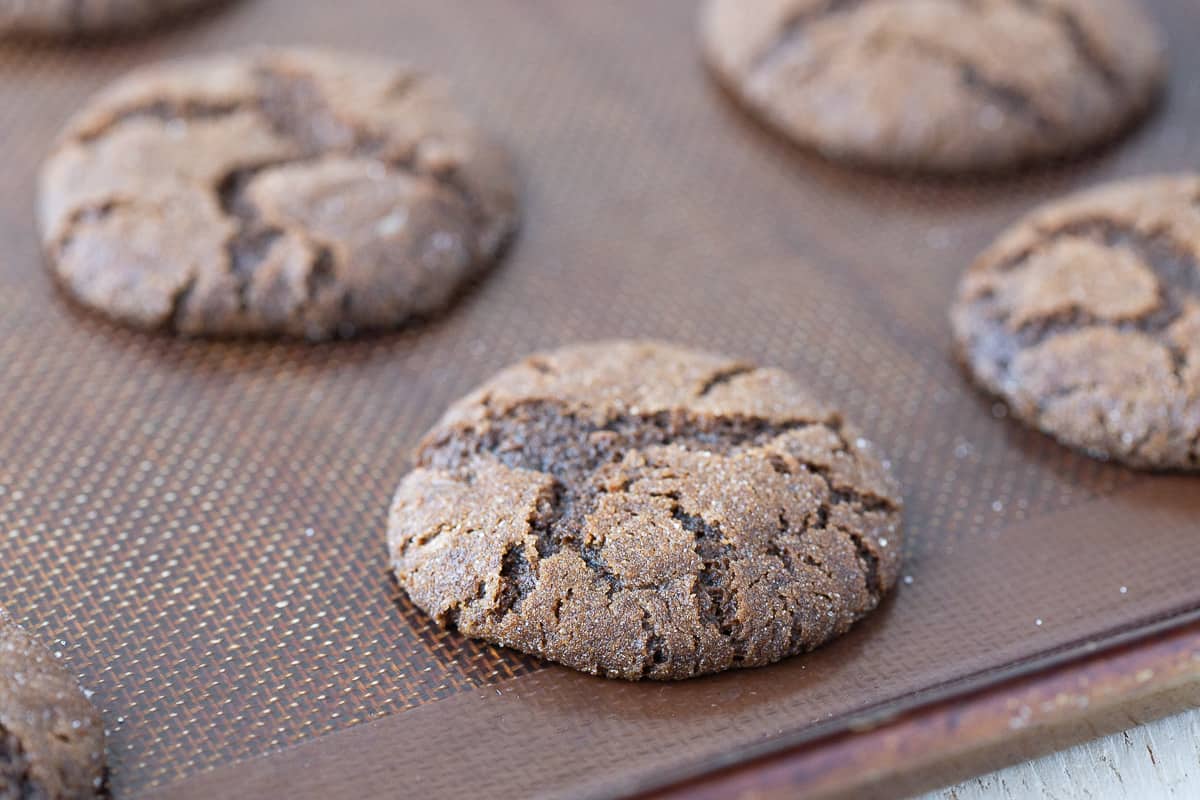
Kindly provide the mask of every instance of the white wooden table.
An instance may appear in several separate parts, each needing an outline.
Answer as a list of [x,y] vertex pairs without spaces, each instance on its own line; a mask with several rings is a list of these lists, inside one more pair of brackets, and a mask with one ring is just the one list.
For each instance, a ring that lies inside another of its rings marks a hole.
[[1156,800],[1160,798],[1200,799],[1200,709],[1173,716],[964,782],[958,785],[925,795],[921,800],[1018,800],[1045,798],[1049,800],[1074,800],[1079,797],[1094,800]]

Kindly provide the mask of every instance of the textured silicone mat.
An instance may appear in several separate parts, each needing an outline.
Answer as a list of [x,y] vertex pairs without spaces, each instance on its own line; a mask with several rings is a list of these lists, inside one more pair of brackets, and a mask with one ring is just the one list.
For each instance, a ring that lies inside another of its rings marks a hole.
[[[982,682],[1200,607],[1200,481],[1182,477],[1147,477],[1078,456],[1014,423],[968,385],[952,361],[945,310],[959,272],[996,233],[1034,203],[1108,178],[1193,167],[1200,162],[1200,9],[1190,0],[1151,3],[1172,42],[1172,83],[1163,109],[1115,147],[1073,163],[1005,179],[934,183],[841,170],[797,151],[746,120],[708,80],[695,56],[693,2],[269,0],[247,0],[136,41],[72,48],[8,45],[0,49],[0,603],[53,645],[94,692],[111,732],[112,785],[118,796],[151,791],[194,774],[385,716],[395,755],[428,793],[616,793],[837,725],[864,709],[884,709],[968,682]],[[386,506],[415,440],[449,401],[501,366],[536,348],[613,335],[657,336],[788,367],[841,407],[889,452],[906,489],[909,577],[893,602],[840,643],[774,667],[674,685],[606,683],[440,632],[401,598],[387,575],[383,536]],[[526,226],[505,262],[446,315],[419,329],[360,342],[325,345],[183,342],[124,331],[71,307],[42,271],[32,219],[35,168],[60,123],[89,93],[129,68],[155,59],[259,42],[315,43],[398,55],[451,76],[461,97],[515,148],[523,171]]]

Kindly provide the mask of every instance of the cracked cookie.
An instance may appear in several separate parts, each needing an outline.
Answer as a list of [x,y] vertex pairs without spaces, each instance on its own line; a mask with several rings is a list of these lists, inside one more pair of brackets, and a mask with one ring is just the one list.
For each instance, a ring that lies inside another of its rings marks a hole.
[[1040,159],[1068,156],[1112,138],[1150,106],[1160,86],[1164,68],[1160,37],[1136,0],[709,0],[702,13],[701,34],[706,59],[720,81],[754,113],[798,142],[833,158],[891,168],[944,172],[997,170]]
[[1098,188],[1045,206],[1015,226],[973,264],[962,279],[951,317],[961,358],[981,386],[1004,399],[1017,417],[1071,446],[1139,468],[1195,470],[1200,466],[1200,175],[1141,179]]
[[13,34],[42,37],[69,37],[102,34],[148,26],[185,12],[208,5],[213,5],[221,0],[0,0],[0,35]]
[[897,578],[902,540],[900,493],[881,460],[837,413],[817,403],[788,374],[708,354],[650,342],[604,342],[533,356],[503,371],[450,408],[417,449],[414,468],[399,485],[389,514],[389,550],[397,581],[440,625],[606,677],[674,679],[773,662],[828,642],[876,607]]
[[45,647],[33,640],[0,608],[0,800],[79,800],[101,796],[104,782],[104,731],[99,715],[84,695],[77,682],[55,659]]
[[83,304],[133,326],[197,335],[289,335],[320,339],[397,326],[443,308],[468,280],[491,264],[516,225],[514,178],[509,156],[452,105],[442,81],[390,62],[352,55],[308,50],[266,50],[144,67],[103,92],[75,116],[44,165],[40,178],[39,220],[46,257],[58,282]]

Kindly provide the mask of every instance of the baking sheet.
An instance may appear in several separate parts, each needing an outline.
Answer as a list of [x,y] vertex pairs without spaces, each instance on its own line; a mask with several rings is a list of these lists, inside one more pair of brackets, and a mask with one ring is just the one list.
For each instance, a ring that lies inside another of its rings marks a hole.
[[[57,650],[95,693],[108,727],[115,795],[150,794],[190,776],[372,721],[365,730],[432,795],[476,790],[607,795],[649,785],[967,685],[981,684],[1200,608],[1200,493],[1195,478],[1143,475],[1076,455],[1013,422],[966,383],[951,357],[946,311],[958,274],[977,251],[1034,203],[1112,178],[1193,167],[1200,159],[1199,8],[1188,0],[1151,2],[1171,42],[1172,82],[1164,106],[1129,138],[1084,159],[1003,179],[918,181],[833,167],[788,145],[744,117],[706,77],[694,49],[694,2],[478,1],[246,0],[137,40],[69,49],[9,44],[0,48],[0,414],[0,601]],[[534,349],[607,336],[655,336],[789,368],[838,405],[890,454],[907,499],[907,581],[877,615],[834,646],[772,667],[670,685],[605,682],[433,629],[390,582],[383,539],[386,508],[412,445],[449,402],[495,370]],[[522,169],[525,227],[503,264],[437,321],[399,334],[318,346],[272,342],[184,342],[122,330],[68,304],[42,270],[32,218],[35,168],[59,125],[90,93],[127,69],[153,60],[262,42],[318,44],[391,54],[449,75],[463,100],[515,149]]]

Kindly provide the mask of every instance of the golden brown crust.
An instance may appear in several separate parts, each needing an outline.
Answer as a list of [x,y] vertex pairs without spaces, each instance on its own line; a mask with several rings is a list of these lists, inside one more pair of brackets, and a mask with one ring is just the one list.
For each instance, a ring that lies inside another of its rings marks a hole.
[[104,729],[99,715],[85,697],[76,680],[58,663],[47,649],[30,638],[4,610],[0,608],[0,797],[4,800],[82,800],[100,796],[104,779]]
[[1042,208],[1010,230],[969,269],[961,283],[951,318],[964,362],[984,387],[1005,399],[1018,416],[1067,444],[1138,467],[1156,469],[1197,469],[1200,462],[1200,176],[1178,176],[1119,183],[1071,197]]
[[465,282],[491,264],[516,222],[514,178],[508,157],[454,107],[441,81],[387,61],[313,50],[266,50],[149,67],[132,74],[100,94],[73,119],[41,171],[39,217],[47,258],[59,282],[81,302],[129,324],[190,334],[285,334],[318,339],[399,325],[445,306]]
[[731,668],[766,664],[812,648],[842,633],[876,606],[897,579],[901,544],[899,491],[870,446],[784,373],[658,343],[610,342],[562,349],[528,359],[502,372],[451,408],[418,449],[416,467],[399,486],[390,514],[389,539],[395,574],[414,601],[444,625],[593,673],[622,678],[682,678]]
[[707,60],[721,80],[757,114],[796,140],[833,157],[890,167],[936,171],[976,171],[1003,168],[1032,160],[1071,154],[1111,137],[1149,107],[1163,78],[1161,39],[1138,4],[1126,0],[709,0],[702,16],[701,33]]

